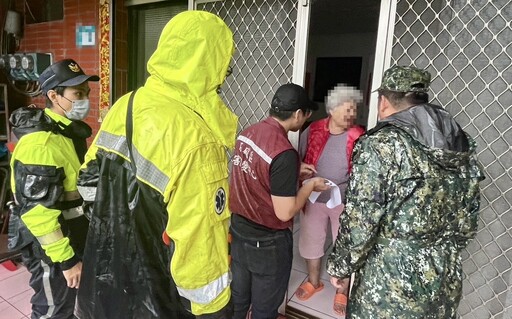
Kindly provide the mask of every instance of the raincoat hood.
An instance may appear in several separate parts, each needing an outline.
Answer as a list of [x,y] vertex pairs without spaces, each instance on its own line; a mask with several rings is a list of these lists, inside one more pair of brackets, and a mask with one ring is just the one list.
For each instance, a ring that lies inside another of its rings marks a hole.
[[210,13],[202,11],[185,11],[175,16],[166,26],[163,30],[156,50],[148,62],[147,68],[150,75],[146,83],[145,87],[159,92],[181,102],[201,116],[216,137],[228,148],[234,148],[237,125],[237,116],[229,110],[217,93],[217,89],[221,86],[225,79],[229,65],[234,52],[233,34],[226,24],[218,17]]
[[476,144],[462,129],[450,114],[446,110],[439,106],[431,104],[423,104],[413,106],[405,110],[396,113],[380,121],[378,127],[392,125],[401,129],[408,133],[411,137],[419,143],[424,146],[423,150],[428,153],[433,160],[446,167],[455,167],[461,165],[466,162],[471,155],[475,152]]

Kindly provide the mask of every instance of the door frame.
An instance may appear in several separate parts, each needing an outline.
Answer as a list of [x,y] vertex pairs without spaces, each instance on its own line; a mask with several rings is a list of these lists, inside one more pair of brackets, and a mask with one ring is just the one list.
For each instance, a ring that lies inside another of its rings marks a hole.
[[397,2],[397,0],[381,0],[381,4],[379,16],[379,22],[377,32],[377,37],[374,64],[371,87],[371,93],[369,101],[369,106],[367,124],[367,130],[372,128],[377,124],[378,110],[378,94],[376,90],[380,85],[384,71],[390,66],[393,41],[394,30]]

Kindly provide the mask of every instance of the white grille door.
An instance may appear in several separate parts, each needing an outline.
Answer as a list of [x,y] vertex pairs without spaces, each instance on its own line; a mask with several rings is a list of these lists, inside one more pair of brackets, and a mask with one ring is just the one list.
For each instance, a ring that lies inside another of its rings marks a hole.
[[[268,114],[271,99],[275,91],[280,85],[290,82],[302,82],[302,77],[294,74],[294,68],[303,68],[305,63],[305,56],[300,57],[301,61],[297,61],[295,57],[298,42],[305,46],[305,40],[301,39],[297,40],[298,31],[297,27],[298,13],[303,8],[299,8],[297,0],[240,0],[210,1],[199,0],[193,2],[192,8],[211,12],[220,16],[233,31],[236,48],[235,54],[232,62],[233,72],[226,80],[222,88],[222,95],[226,103],[239,117],[239,131],[265,118]],[[300,52],[306,52],[304,47]]]
[[431,91],[432,102],[446,108],[466,131],[478,141],[478,157],[485,169],[486,179],[482,182],[481,215],[477,237],[462,254],[465,277],[463,285],[463,298],[459,307],[459,314],[462,319],[512,318],[512,118],[512,0],[479,1],[475,0],[389,0],[394,5],[387,20],[395,27],[390,29],[393,36],[391,53],[382,64],[416,65],[431,72],[433,76]]

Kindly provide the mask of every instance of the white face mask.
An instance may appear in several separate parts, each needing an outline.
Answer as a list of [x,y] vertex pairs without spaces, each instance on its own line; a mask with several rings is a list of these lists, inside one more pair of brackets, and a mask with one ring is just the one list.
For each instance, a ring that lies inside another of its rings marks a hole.
[[73,120],[82,120],[86,118],[90,110],[90,103],[89,99],[79,100],[74,100],[72,101],[68,99],[72,104],[72,107],[70,111],[66,111],[63,109],[65,114],[68,119]]

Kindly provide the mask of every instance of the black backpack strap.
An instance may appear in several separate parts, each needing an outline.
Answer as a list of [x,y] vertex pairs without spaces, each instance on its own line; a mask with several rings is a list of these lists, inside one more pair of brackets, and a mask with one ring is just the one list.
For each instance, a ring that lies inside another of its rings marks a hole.
[[128,152],[130,156],[131,165],[134,175],[136,175],[137,170],[133,154],[132,147],[133,124],[133,101],[137,90],[136,90],[131,93],[131,94],[129,98],[127,110],[126,123],[126,137],[128,149]]

